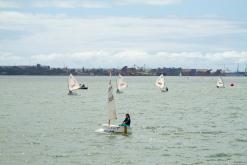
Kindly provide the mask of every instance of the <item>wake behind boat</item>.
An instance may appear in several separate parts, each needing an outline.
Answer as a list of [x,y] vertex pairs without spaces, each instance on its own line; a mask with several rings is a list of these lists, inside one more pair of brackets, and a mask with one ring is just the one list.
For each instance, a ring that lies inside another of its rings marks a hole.
[[117,118],[116,112],[116,108],[115,101],[113,93],[113,88],[111,82],[111,75],[110,73],[110,78],[108,90],[108,124],[102,124],[102,128],[104,132],[109,133],[122,133],[127,134],[131,133],[131,127],[129,126],[124,125],[126,126],[121,125],[117,126],[118,125],[112,125],[111,122],[112,120],[116,120]]
[[161,91],[162,92],[168,92],[168,88],[165,84],[165,80],[163,74],[161,74],[157,79],[155,83],[155,84]]

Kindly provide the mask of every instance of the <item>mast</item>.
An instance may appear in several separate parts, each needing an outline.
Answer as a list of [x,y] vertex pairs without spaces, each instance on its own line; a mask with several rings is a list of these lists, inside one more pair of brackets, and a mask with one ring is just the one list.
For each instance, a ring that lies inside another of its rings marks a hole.
[[111,82],[111,71],[110,74],[110,78],[108,90],[108,123],[110,127],[110,121],[116,119],[117,119],[116,111],[116,107],[113,93],[113,88]]
[[245,70],[245,76],[247,76],[247,65],[246,63]]
[[116,79],[116,85],[117,91],[119,91],[118,84],[118,79]]

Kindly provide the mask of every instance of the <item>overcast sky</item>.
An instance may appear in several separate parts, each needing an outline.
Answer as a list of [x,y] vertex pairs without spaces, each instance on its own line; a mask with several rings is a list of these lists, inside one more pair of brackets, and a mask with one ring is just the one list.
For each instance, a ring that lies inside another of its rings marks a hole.
[[247,12],[246,8],[247,4],[247,0],[21,0],[0,0],[0,65],[31,65],[39,63],[45,65],[49,65],[53,67],[84,67],[88,68],[97,67],[105,67],[109,68],[114,67],[120,68],[126,65],[131,66],[135,65],[139,66],[156,67],[210,68],[214,69],[218,68],[236,70],[238,63],[243,71],[247,63]]

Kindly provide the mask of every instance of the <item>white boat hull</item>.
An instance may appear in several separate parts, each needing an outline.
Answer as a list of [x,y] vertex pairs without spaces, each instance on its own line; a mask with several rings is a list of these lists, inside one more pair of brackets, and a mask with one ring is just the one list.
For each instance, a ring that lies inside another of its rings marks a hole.
[[226,87],[222,85],[218,85],[215,87],[220,88],[224,88]]
[[105,124],[103,124],[102,127],[104,132],[111,133],[125,133],[130,134],[132,131],[131,127],[126,127],[127,131],[126,133],[125,131],[125,127],[124,126],[120,126]]

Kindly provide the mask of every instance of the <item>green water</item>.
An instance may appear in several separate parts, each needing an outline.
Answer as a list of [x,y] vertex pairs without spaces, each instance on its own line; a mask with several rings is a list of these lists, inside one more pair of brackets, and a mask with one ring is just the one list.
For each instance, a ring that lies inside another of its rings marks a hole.
[[[153,85],[157,77],[126,77],[129,87],[121,94],[115,95],[119,120],[115,124],[121,123],[126,112],[130,113],[132,121],[132,134],[128,136],[98,133],[97,131],[102,123],[107,123],[107,97],[108,77],[76,77],[80,82],[84,82],[90,88],[87,90],[77,91],[77,95],[67,96],[67,77],[29,76],[0,76],[0,165],[7,165],[107,165],[111,164],[118,165],[128,164],[139,165],[188,164],[247,164],[247,77],[224,77],[227,86],[224,90],[215,88],[217,77],[167,77],[169,93],[162,93]],[[230,82],[235,82],[236,87],[229,87]]]

